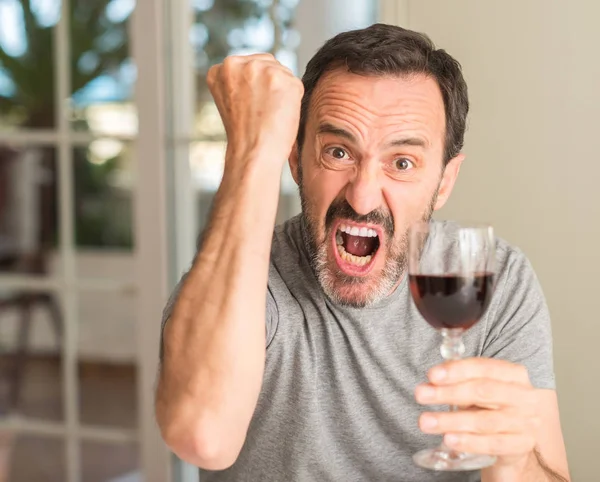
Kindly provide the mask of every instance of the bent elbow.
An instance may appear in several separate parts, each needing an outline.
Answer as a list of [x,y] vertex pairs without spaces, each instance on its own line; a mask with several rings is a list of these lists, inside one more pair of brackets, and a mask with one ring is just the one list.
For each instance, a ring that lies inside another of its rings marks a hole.
[[211,424],[198,423],[195,429],[190,425],[180,425],[181,429],[173,427],[162,430],[162,437],[169,449],[182,460],[205,470],[216,471],[224,470],[232,466],[238,458],[242,445],[223,436],[224,430],[212,429]]

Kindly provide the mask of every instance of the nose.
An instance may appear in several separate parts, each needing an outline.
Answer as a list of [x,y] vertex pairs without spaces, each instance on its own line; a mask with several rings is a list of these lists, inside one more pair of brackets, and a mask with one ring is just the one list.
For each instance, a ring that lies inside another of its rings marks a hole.
[[357,170],[355,175],[350,181],[346,191],[346,199],[358,215],[365,215],[381,206],[383,198],[380,174],[379,163],[374,160],[372,161],[364,162]]

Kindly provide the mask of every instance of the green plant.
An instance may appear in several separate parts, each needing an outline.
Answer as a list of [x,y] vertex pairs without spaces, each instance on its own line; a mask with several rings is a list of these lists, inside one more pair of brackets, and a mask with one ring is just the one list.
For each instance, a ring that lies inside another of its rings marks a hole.
[[[0,43],[0,67],[14,86],[14,93],[0,93],[0,124],[14,125],[29,129],[54,128],[56,119],[56,97],[54,41],[54,25],[47,22],[33,9],[31,0],[19,0],[27,46],[25,52],[18,57],[10,56]],[[72,93],[77,93],[99,77],[117,71],[128,58],[127,18],[117,21],[108,17],[107,8],[113,0],[96,0],[92,1],[72,0],[69,7],[70,65]],[[86,151],[77,148],[74,152],[75,211],[76,243],[81,246],[103,246],[107,244],[100,235],[110,227],[111,212],[90,216],[85,210],[85,206],[97,200],[109,200],[111,188],[107,181],[113,170],[118,168],[118,162],[108,162],[101,168],[86,161]],[[56,151],[52,149],[43,149],[42,165],[45,171],[51,173],[51,182],[42,187],[40,207],[41,219],[40,242],[43,247],[49,247],[56,244],[58,226],[57,207],[57,174]],[[113,244],[122,247],[131,247],[131,237],[129,232],[120,237],[113,238]],[[78,119],[72,123],[73,130],[87,130],[86,119]]]
[[[0,43],[0,66],[15,87],[15,92],[10,96],[0,92],[0,117],[8,117],[13,122],[27,128],[47,128],[53,126],[56,117],[55,86],[54,25],[47,25],[32,8],[31,0],[18,0],[23,16],[24,34],[27,41],[27,48],[23,54],[17,57],[10,56]],[[107,15],[107,7],[113,0],[100,0],[88,1],[76,0],[70,2],[70,56],[72,93],[77,92],[102,75],[119,68],[128,57],[127,18],[116,22],[109,19]],[[93,60],[86,65],[82,61],[85,55]]]
[[[22,11],[24,34],[28,46],[21,56],[11,56],[0,42],[0,68],[14,86],[14,92],[0,92],[0,128],[8,126],[32,129],[52,129],[56,123],[56,97],[54,41],[54,24],[40,17],[30,0],[15,0]],[[129,59],[128,18],[115,21],[108,13],[109,6],[121,0],[70,0],[69,5],[70,65],[72,93],[76,94],[101,76],[116,72]],[[101,166],[88,162],[86,149],[74,149],[74,159],[76,244],[82,246],[132,247],[131,224],[119,223],[119,234],[104,235],[114,231],[114,212],[110,209],[113,190],[109,181],[119,167],[119,162],[113,158]],[[205,0],[194,2],[195,23],[206,32],[205,39],[197,49],[197,89],[199,102],[205,101],[208,95],[204,81],[206,72],[210,66],[223,60],[232,50],[230,32],[243,30],[248,24],[280,9],[279,0]],[[43,166],[52,181],[42,188],[40,207],[41,228],[39,238],[43,247],[55,246],[57,237],[57,173],[56,150],[49,148],[43,150]],[[89,129],[84,116],[71,122],[72,129],[80,131]],[[280,31],[281,26],[277,21],[275,49],[279,43]],[[251,46],[251,39],[245,39],[238,47]],[[122,209],[132,209],[125,203],[119,203]]]

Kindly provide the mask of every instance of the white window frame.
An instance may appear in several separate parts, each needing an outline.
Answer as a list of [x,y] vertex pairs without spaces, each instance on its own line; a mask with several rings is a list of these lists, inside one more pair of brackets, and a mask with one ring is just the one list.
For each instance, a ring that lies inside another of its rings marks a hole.
[[167,191],[168,187],[166,126],[167,122],[165,65],[165,16],[169,2],[165,0],[138,0],[132,19],[132,51],[138,74],[135,97],[141,101],[137,103],[139,130],[136,148],[136,182],[134,206],[136,270],[139,290],[137,315],[139,443],[142,475],[145,482],[169,482],[171,478],[169,453],[161,438],[154,416],[154,395],[160,339],[160,323],[162,311],[168,295],[168,253]]
[[[69,0],[62,0],[60,19],[53,31],[54,45],[56,125],[54,129],[31,130],[21,129],[0,132],[0,142],[16,146],[40,146],[57,148],[58,199],[60,226],[59,246],[61,267],[60,274],[42,277],[16,274],[0,274],[0,287],[28,291],[44,290],[55,294],[61,299],[64,327],[62,346],[62,364],[64,421],[56,422],[14,415],[0,420],[0,429],[15,433],[56,438],[65,442],[66,482],[81,482],[81,441],[117,444],[136,443],[139,449],[138,466],[145,482],[170,482],[170,458],[154,421],[154,392],[158,358],[160,316],[167,294],[166,159],[164,83],[163,26],[166,7],[164,0],[138,0],[131,21],[131,54],[138,70],[135,98],[145,100],[137,105],[139,118],[139,133],[135,138],[128,136],[109,136],[112,138],[135,143],[136,184],[133,188],[136,274],[135,283],[101,279],[79,279],[76,268],[76,247],[74,243],[74,210],[73,147],[88,145],[99,136],[90,133],[72,132],[66,99],[71,96],[70,75]],[[137,345],[138,424],[136,429],[83,425],[79,422],[77,355],[79,314],[78,309],[78,295],[83,291],[102,293],[137,294]]]

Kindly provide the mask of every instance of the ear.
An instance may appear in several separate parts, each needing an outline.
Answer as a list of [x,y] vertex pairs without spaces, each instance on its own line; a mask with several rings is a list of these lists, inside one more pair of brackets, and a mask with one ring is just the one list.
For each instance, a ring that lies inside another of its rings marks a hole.
[[299,162],[300,162],[298,146],[297,141],[296,141],[293,146],[292,150],[289,157],[289,164],[291,173],[293,178],[298,186],[300,178],[299,173]]
[[434,210],[439,210],[445,205],[452,192],[462,164],[465,158],[464,154],[461,153],[449,161],[445,167],[439,187],[438,194]]

